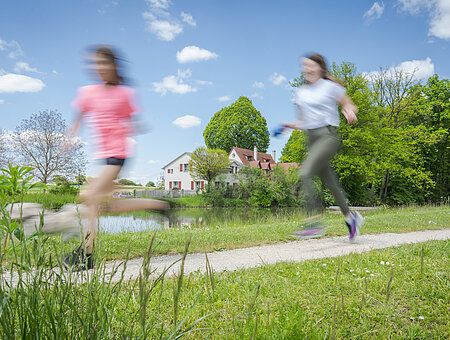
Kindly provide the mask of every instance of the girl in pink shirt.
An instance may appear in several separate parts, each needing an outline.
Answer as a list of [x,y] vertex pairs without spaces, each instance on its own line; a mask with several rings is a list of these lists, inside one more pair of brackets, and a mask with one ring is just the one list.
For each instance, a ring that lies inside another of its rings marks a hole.
[[101,201],[111,193],[114,187],[113,181],[117,178],[127,158],[131,156],[131,147],[130,138],[134,134],[132,120],[134,115],[138,110],[135,101],[135,95],[132,89],[123,85],[123,77],[119,74],[118,60],[112,49],[106,46],[99,46],[93,54],[93,59],[95,63],[95,68],[103,83],[80,88],[73,104],[77,108],[79,113],[71,130],[71,134],[76,134],[79,129],[82,120],[86,119],[94,128],[94,138],[97,147],[96,158],[102,160],[104,164],[96,180],[89,183],[81,198],[83,202],[89,209],[89,223],[85,235],[85,241],[86,253],[81,246],[65,260],[68,265],[76,265],[83,269],[89,269],[93,267],[92,254],[93,246],[97,233],[98,212],[118,213],[137,210],[167,210],[169,207],[167,203],[159,200],[147,199],[137,199],[115,200],[101,206]]

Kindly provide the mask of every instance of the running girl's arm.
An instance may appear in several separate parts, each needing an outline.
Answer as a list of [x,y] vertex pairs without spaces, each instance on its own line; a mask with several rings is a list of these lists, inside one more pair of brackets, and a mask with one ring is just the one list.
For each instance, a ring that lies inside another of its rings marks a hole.
[[295,121],[286,123],[282,123],[282,125],[286,128],[297,130],[301,129],[302,123],[302,121],[300,120],[302,113],[301,115],[301,110],[299,105],[295,104],[295,106],[297,110],[299,119]]
[[353,123],[357,121],[356,112],[357,114],[358,110],[356,106],[349,96],[346,93],[339,102],[342,108],[342,113],[345,117],[346,118],[348,123]]

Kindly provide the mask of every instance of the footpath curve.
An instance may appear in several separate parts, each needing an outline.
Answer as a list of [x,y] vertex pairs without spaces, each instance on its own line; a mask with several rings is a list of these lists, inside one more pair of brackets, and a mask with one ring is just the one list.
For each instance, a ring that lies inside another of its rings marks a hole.
[[[359,253],[407,244],[418,243],[434,240],[450,240],[450,228],[440,230],[430,230],[402,233],[367,234],[359,236],[354,243],[350,243],[347,237],[335,237],[293,241],[282,243],[229,250],[217,252],[207,253],[208,260],[213,271],[218,272],[239,270],[283,262],[300,262],[313,259],[337,257],[354,253]],[[143,258],[127,260],[126,268],[121,260],[106,263],[102,271],[105,275],[104,281],[117,282],[123,277],[124,281],[137,279],[142,269]],[[160,274],[168,267],[167,276],[179,274],[182,254],[175,255],[156,255],[150,259],[150,269],[153,275]],[[185,262],[184,273],[188,274],[198,271],[202,273],[206,272],[206,255],[202,253],[188,253]],[[16,286],[19,280],[17,273],[5,272],[2,277],[9,285]],[[87,272],[83,271],[74,274],[78,282],[84,282],[93,270]],[[53,269],[46,273],[50,281],[53,275],[58,273],[60,269]],[[27,281],[35,274],[31,272],[22,277]]]
[[[282,243],[229,250],[218,252],[207,253],[210,265],[215,272],[231,271],[251,268],[263,265],[274,264],[281,262],[300,262],[314,259],[336,257],[355,253],[359,253],[407,244],[417,243],[435,240],[450,240],[450,228],[441,230],[431,230],[403,233],[389,233],[360,235],[354,243],[350,243],[347,237],[336,237],[293,241]],[[160,255],[152,257],[149,265],[156,273],[160,273],[177,261],[179,261],[168,270],[169,275],[179,274],[181,254],[175,255]],[[204,253],[191,253],[186,256],[184,273],[188,274],[197,271],[206,272],[206,257]],[[143,258],[128,260],[124,276],[125,280],[137,278],[141,269]],[[114,266],[118,266],[118,261],[106,263],[106,272],[111,272]],[[118,281],[123,271],[121,266],[111,281]]]

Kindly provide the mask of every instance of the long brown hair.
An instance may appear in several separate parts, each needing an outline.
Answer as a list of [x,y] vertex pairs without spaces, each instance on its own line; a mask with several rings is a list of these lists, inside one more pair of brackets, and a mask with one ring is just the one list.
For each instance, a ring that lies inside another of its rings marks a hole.
[[305,58],[309,59],[317,63],[321,67],[323,74],[322,72],[322,77],[323,79],[327,79],[336,83],[342,86],[344,86],[344,82],[341,80],[337,78],[331,76],[328,71],[327,64],[324,57],[317,53],[315,53],[310,55],[306,55]]

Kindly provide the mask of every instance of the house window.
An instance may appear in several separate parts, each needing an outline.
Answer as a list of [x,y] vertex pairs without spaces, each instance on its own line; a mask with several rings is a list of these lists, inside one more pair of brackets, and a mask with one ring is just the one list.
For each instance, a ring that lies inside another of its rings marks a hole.
[[168,169],[168,174],[173,174],[173,169]]
[[173,185],[172,185],[174,189],[179,189],[181,186],[181,182],[177,181],[173,181]]
[[195,183],[195,187],[196,189],[200,189],[201,185],[201,182],[200,181],[196,181]]
[[253,157],[251,156],[246,156],[248,161],[252,161],[253,159]]
[[185,164],[182,166],[184,166],[183,170],[184,168],[184,172],[189,172],[189,164]]
[[234,168],[235,167],[231,166],[230,167],[229,173],[233,174],[234,172]]

